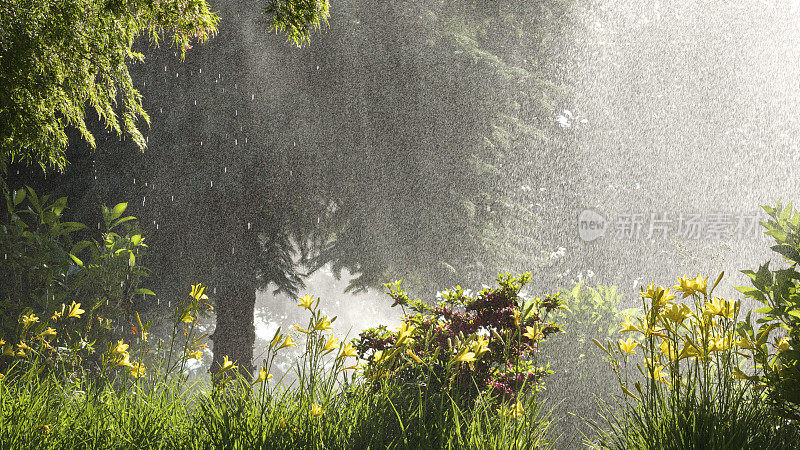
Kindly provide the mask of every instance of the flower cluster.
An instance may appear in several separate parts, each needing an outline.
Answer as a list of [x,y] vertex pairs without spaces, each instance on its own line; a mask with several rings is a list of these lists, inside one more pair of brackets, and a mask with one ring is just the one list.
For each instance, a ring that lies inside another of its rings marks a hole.
[[438,304],[431,306],[419,300],[410,303],[405,291],[399,288],[400,281],[385,285],[395,304],[413,310],[404,314],[402,326],[394,332],[383,326],[366,330],[355,340],[355,347],[367,362],[363,367],[365,378],[378,385],[386,379],[423,386],[432,393],[456,389],[472,398],[484,392],[492,392],[500,401],[510,400],[518,395],[538,388],[544,375],[551,372],[545,368],[535,366],[534,361],[539,343],[561,329],[558,325],[544,320],[549,312],[558,308],[560,297],[556,295],[524,301],[518,293],[529,280],[530,273],[518,277],[502,274],[498,277],[499,288],[485,288],[472,298],[459,287],[445,292]]
[[[637,354],[637,349],[641,348],[644,355],[643,361],[636,366],[646,379],[671,388],[697,382],[704,386],[714,385],[724,379],[750,379],[739,367],[739,355],[744,355],[743,351],[763,345],[761,337],[751,338],[741,332],[741,324],[738,320],[741,301],[724,299],[713,296],[713,291],[722,278],[721,273],[711,289],[707,289],[707,278],[679,278],[672,291],[682,295],[680,300],[666,288],[651,285],[641,293],[644,309],[642,316],[634,319],[627,316],[621,324],[620,333],[632,333],[626,339],[604,345],[595,340],[597,345],[612,358],[613,367],[618,368],[621,363],[614,354],[619,353],[627,364],[628,356]],[[639,398],[623,384],[622,391],[633,398]],[[634,387],[644,396],[638,383]],[[683,302],[688,296],[690,303]],[[776,348],[780,348],[781,343],[776,343]]]

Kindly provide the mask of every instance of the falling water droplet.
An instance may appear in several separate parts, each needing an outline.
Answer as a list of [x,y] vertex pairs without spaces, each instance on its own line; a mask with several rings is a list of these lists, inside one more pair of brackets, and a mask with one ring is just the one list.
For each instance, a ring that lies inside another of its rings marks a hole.
[[238,139],[235,139],[235,145],[238,145]]
[[319,70],[319,66],[317,64],[316,69],[317,70]]
[[252,229],[251,228],[251,224],[252,223],[248,222],[248,230]]
[[165,72],[167,71],[167,67],[165,64],[164,68]]
[[248,138],[246,136],[245,141],[246,144],[248,142]]
[[216,287],[214,287],[213,292],[215,295],[216,293]]
[[235,110],[235,116],[238,116],[238,110]]
[[174,196],[171,196],[171,201],[174,201]]
[[197,100],[194,100],[194,104],[196,107],[197,103]]
[[147,198],[143,196],[142,206],[146,205],[145,204],[145,198]]
[[232,246],[232,254],[236,253],[234,252],[234,248]]
[[163,108],[160,108],[160,113],[163,113]]
[[200,146],[204,145],[203,144],[203,141],[200,141]]
[[156,224],[156,230],[160,229],[159,228],[159,224]]
[[254,100],[254,94],[251,94],[251,100]]
[[199,71],[199,73],[202,73],[202,68],[200,68]]
[[213,180],[211,180],[210,184],[213,189]]
[[224,173],[227,173],[227,167],[224,167]]

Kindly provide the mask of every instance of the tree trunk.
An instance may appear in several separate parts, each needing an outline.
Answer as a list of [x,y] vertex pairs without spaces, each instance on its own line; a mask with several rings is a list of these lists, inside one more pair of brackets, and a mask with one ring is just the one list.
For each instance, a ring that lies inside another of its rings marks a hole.
[[253,374],[252,358],[255,339],[254,322],[254,313],[256,294],[255,266],[257,253],[260,248],[256,232],[247,229],[247,225],[242,220],[243,215],[229,210],[241,209],[230,207],[230,198],[223,203],[229,206],[218,209],[228,218],[221,217],[217,227],[225,227],[217,233],[217,242],[214,246],[215,254],[214,281],[215,295],[216,329],[210,337],[213,343],[213,358],[211,373],[217,373],[226,357],[237,364],[242,375],[249,377]]

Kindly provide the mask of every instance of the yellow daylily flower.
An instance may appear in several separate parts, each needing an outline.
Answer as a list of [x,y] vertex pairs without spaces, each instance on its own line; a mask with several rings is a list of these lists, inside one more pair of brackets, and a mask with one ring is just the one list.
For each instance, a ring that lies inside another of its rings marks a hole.
[[51,320],[55,321],[59,319],[63,313],[64,312],[55,311],[53,315],[51,316]]
[[622,328],[618,331],[620,332],[624,332],[641,331],[636,326],[632,324],[631,319],[631,318],[626,315],[625,320],[621,325]]
[[4,339],[0,339],[0,346],[2,346],[6,344],[6,341]]
[[77,303],[73,301],[69,308],[67,315],[67,317],[80,318],[81,314],[85,312],[81,307],[81,303]]
[[666,356],[672,361],[676,360],[679,357],[677,349],[675,346],[670,344],[670,341],[666,340],[662,340],[660,347],[661,352]]
[[420,358],[419,358],[410,348],[406,350],[406,354],[418,363],[423,363],[422,359]]
[[273,375],[268,372],[263,367],[259,369],[259,374],[257,377],[253,382],[253,384],[260,383],[273,378]]
[[522,335],[533,341],[536,341],[543,338],[543,336],[542,332],[533,327],[527,326],[525,331],[527,332]]
[[321,406],[315,403],[314,403],[309,411],[310,415],[316,417],[321,415],[325,413],[323,411]]
[[518,327],[520,326],[520,316],[521,314],[519,310],[515,308],[513,311],[513,317],[515,326]]
[[704,313],[711,315],[718,315],[732,319],[738,311],[738,302],[732,301],[728,301],[715,297],[714,297],[711,302],[705,302]]
[[234,370],[238,368],[238,367],[232,360],[231,362],[226,354],[224,357],[224,359],[220,369],[218,373],[220,374],[229,370]]
[[373,361],[377,364],[383,363],[386,358],[386,356],[382,350],[378,350],[374,353],[373,357]]
[[139,378],[144,376],[145,374],[145,367],[142,363],[138,362],[134,362],[131,367],[130,374],[135,378]]
[[485,353],[490,352],[489,346],[489,341],[483,336],[479,336],[475,342],[472,347],[473,352],[475,353],[476,357],[479,357]]
[[[43,331],[41,331],[43,332],[39,335],[44,337],[49,336],[54,336],[57,334],[56,330],[51,327],[49,327]],[[1,346],[3,344],[1,343],[0,343]]]
[[332,323],[328,320],[328,316],[324,316],[313,328],[315,331],[319,331],[328,330],[332,329],[331,324]]
[[620,349],[624,352],[630,354],[636,354],[635,348],[639,345],[639,342],[630,337],[625,341],[620,339],[619,342]]
[[207,288],[200,283],[195,285],[191,285],[192,289],[191,288],[190,296],[196,300],[203,300],[209,298],[204,293]]
[[674,290],[679,290],[683,292],[683,298],[690,296],[699,292],[704,295],[706,295],[707,277],[705,279],[698,275],[695,279],[690,279],[686,277],[678,278],[679,285],[675,285]]
[[313,299],[314,295],[306,295],[298,300],[301,302],[296,306],[300,306],[309,310],[309,312],[312,308]]
[[299,324],[296,324],[292,326],[294,330],[305,334],[310,334],[311,332],[299,326]]
[[25,328],[29,327],[30,325],[39,321],[38,317],[32,313],[26,315],[21,316],[21,321],[23,324]]
[[285,339],[283,343],[277,348],[280,349],[287,347],[296,347],[296,345],[292,339],[290,335],[287,334]]
[[323,348],[324,351],[328,351],[337,348],[339,341],[338,339],[334,338],[334,336],[330,336],[330,337]]
[[688,317],[693,313],[690,308],[684,304],[673,304],[667,308],[663,311],[662,316],[666,319],[677,325],[679,325]]
[[353,356],[353,357],[357,356],[356,349],[350,344],[352,343],[346,343],[341,346],[341,352],[339,356],[340,357],[349,357]]
[[199,350],[199,349],[192,352],[187,353],[187,359],[194,359],[198,361],[201,361],[202,355],[203,354],[202,350]]
[[134,368],[131,362],[130,361],[130,356],[127,352],[123,352],[125,353],[122,353],[118,360],[116,361],[115,366],[125,366],[130,368]]
[[113,348],[112,347],[111,353],[121,354],[125,354],[129,347],[129,345],[124,343],[122,339],[121,338]]
[[670,288],[665,289],[659,286],[658,287],[651,283],[646,292],[639,293],[642,298],[650,298],[654,304],[662,305],[666,303],[675,298],[675,296],[670,294]]
[[473,352],[467,351],[465,352],[461,352],[456,356],[455,360],[459,362],[472,362],[476,361],[476,354]]
[[755,347],[753,343],[747,336],[742,336],[736,343],[740,348],[745,349],[751,349],[755,348]]
[[190,323],[194,321],[194,318],[190,315],[190,311],[189,310],[185,310],[187,311],[184,311],[181,317],[181,322]]

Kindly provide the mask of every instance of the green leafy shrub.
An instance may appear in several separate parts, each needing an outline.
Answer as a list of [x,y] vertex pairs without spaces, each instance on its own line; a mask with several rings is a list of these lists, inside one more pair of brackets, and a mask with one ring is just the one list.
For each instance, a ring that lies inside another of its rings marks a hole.
[[771,249],[783,256],[789,265],[786,269],[771,270],[768,262],[760,266],[757,271],[747,270],[741,271],[751,279],[752,286],[737,287],[738,291],[766,306],[752,311],[763,316],[756,320],[754,327],[749,313],[738,331],[742,338],[748,340],[755,368],[752,378],[766,388],[769,399],[780,416],[793,422],[800,427],[800,294],[798,290],[800,275],[797,265],[800,261],[800,212],[794,211],[790,203],[784,207],[779,203],[775,208],[763,207],[771,219],[761,224],[767,229],[766,233],[774,238],[776,244]]
[[529,273],[515,277],[502,273],[498,278],[499,288],[486,288],[473,297],[468,296],[460,287],[446,291],[437,305],[431,306],[420,300],[410,301],[405,291],[399,288],[400,281],[386,285],[395,305],[399,305],[404,309],[403,325],[396,331],[389,331],[384,326],[363,331],[355,343],[361,357],[367,360],[364,372],[371,382],[380,385],[386,377],[413,386],[425,386],[426,395],[457,392],[461,406],[471,404],[480,394],[489,392],[505,403],[514,401],[528,392],[534,392],[541,386],[542,378],[550,372],[548,368],[536,366],[535,361],[539,346],[546,338],[560,330],[560,326],[547,320],[549,313],[558,308],[560,299],[557,295],[525,302],[518,293],[530,279]]
[[[40,198],[31,188],[5,195],[10,222],[2,225],[0,244],[3,254],[0,264],[0,335],[4,357],[0,355],[0,367],[8,366],[8,356],[33,347],[29,339],[36,335],[41,343],[47,343],[40,334],[50,329],[40,317],[56,321],[72,314],[70,326],[62,330],[77,334],[72,347],[53,349],[60,355],[50,363],[70,361],[71,365],[87,359],[99,363],[100,354],[94,351],[95,343],[103,346],[110,341],[112,328],[117,329],[117,322],[133,319],[131,307],[134,295],[153,293],[138,287],[147,270],[136,262],[146,245],[133,216],[122,217],[127,205],[122,203],[110,208],[102,207],[105,230],[97,239],[76,241],[75,234],[88,228],[79,222],[62,222],[61,217],[67,206],[66,196],[52,201],[46,194]],[[64,358],[66,351],[73,353],[83,349],[87,351],[80,359]]]

